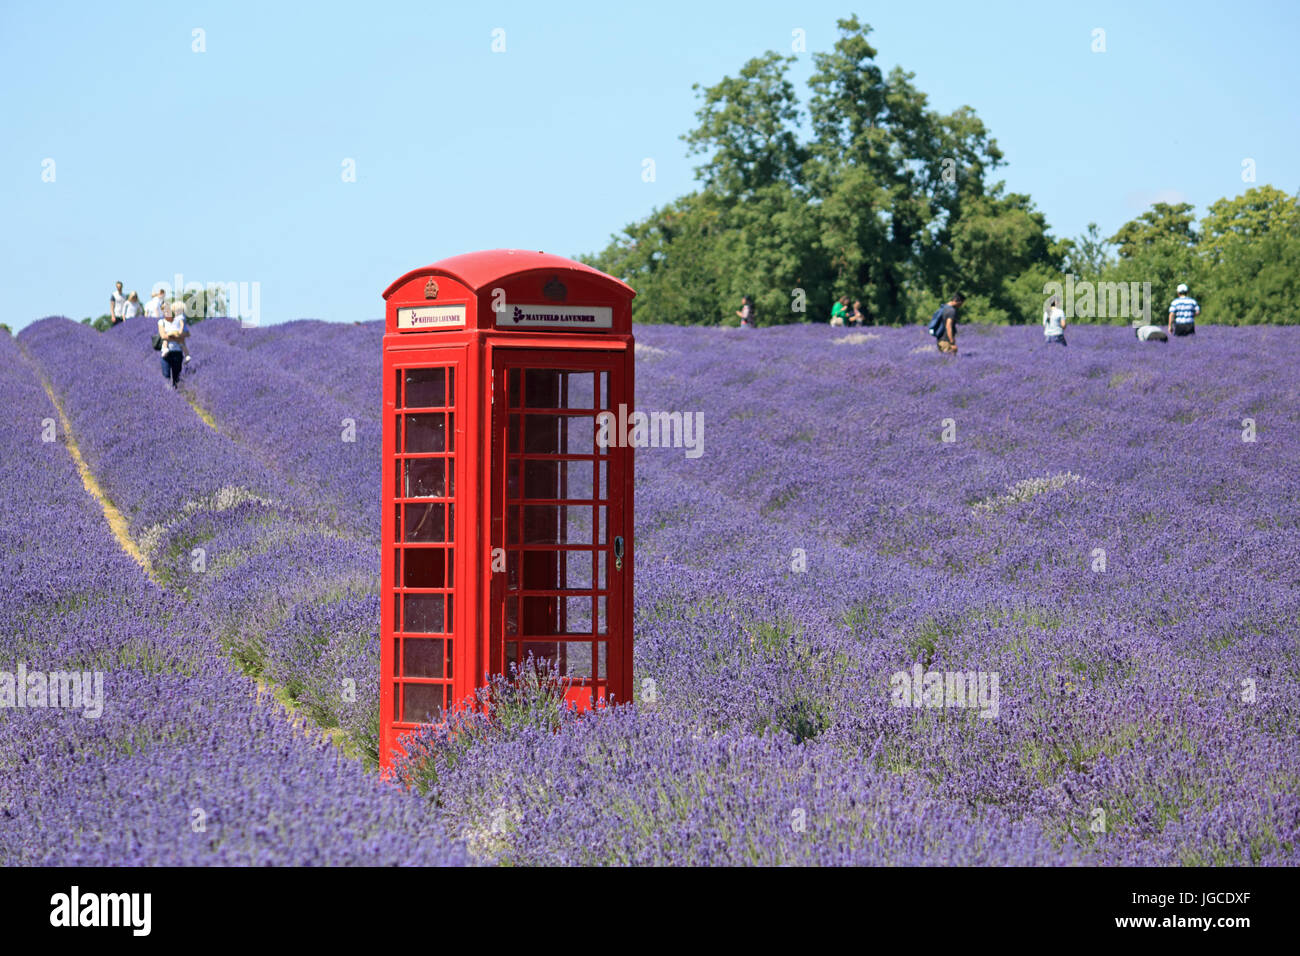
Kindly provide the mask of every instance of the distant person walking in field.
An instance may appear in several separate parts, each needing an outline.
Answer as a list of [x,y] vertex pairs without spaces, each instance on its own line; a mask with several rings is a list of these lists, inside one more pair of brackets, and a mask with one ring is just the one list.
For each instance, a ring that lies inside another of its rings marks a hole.
[[831,312],[830,326],[845,326],[849,308],[849,300],[848,296],[841,296],[833,305]]
[[122,320],[135,318],[143,314],[144,309],[139,300],[137,292],[132,291],[129,295],[122,309]]
[[162,340],[160,351],[162,373],[165,379],[169,379],[173,388],[178,387],[183,361],[183,339],[186,333],[183,305],[172,315],[158,319],[158,336]]
[[144,309],[145,316],[157,319],[162,317],[163,313],[163,294],[161,289],[155,290],[149,302],[145,304]]
[[929,328],[930,334],[936,337],[939,350],[946,354],[957,354],[957,348],[955,340],[956,330],[960,315],[960,310],[964,303],[964,294],[957,292],[952,296],[950,300],[939,308],[932,317]]
[[1052,296],[1048,301],[1044,310],[1043,321],[1045,340],[1045,344],[1059,344],[1066,347],[1065,330],[1067,322],[1066,315],[1060,307],[1060,299],[1056,296]]
[[[188,346],[188,341],[190,334],[189,323],[186,322],[183,334],[181,340],[182,351],[184,356],[183,361],[187,363],[191,361],[191,355]],[[183,299],[178,299],[171,304],[170,314],[174,316],[178,316],[183,320],[186,316],[186,306]]]
[[756,312],[752,296],[743,294],[742,299],[741,308],[735,313],[741,320],[741,328],[751,328],[755,326],[756,322]]
[[1170,305],[1168,317],[1168,330],[1169,334],[1181,336],[1195,334],[1195,320],[1201,312],[1198,302],[1188,294],[1188,288],[1186,284],[1180,283],[1177,287],[1177,297]]
[[123,284],[120,280],[115,283],[115,290],[111,293],[110,302],[110,325],[115,325],[123,320],[123,312],[127,299],[123,291]]
[[162,358],[162,377],[170,379],[174,390],[181,382],[181,366],[185,352],[185,311],[182,307],[174,316],[159,318],[159,338],[163,339],[160,351]]

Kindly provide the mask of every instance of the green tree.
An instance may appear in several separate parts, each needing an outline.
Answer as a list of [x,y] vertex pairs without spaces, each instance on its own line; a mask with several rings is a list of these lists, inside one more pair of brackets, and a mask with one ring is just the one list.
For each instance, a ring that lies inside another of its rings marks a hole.
[[1165,245],[1186,249],[1194,248],[1198,240],[1191,203],[1169,204],[1156,202],[1151,208],[1135,219],[1123,225],[1108,241],[1117,245],[1119,258],[1130,260],[1140,257],[1143,251]]
[[1220,199],[1210,206],[1200,225],[1200,235],[1204,250],[1217,265],[1233,244],[1243,244],[1288,232],[1293,235],[1300,233],[1300,205],[1297,198],[1268,185],[1248,189],[1242,196]]
[[986,172],[999,166],[1003,156],[974,112],[965,107],[945,116],[928,109],[927,97],[913,86],[914,75],[897,67],[885,76],[875,61],[877,52],[868,39],[871,28],[852,17],[838,21],[839,38],[830,52],[815,54],[809,113],[813,134],[807,178],[824,216],[822,242],[835,279],[825,306],[841,291],[858,296],[880,321],[903,321],[909,317],[909,291],[919,286],[935,291],[956,283],[957,267],[950,248],[952,227],[961,217],[963,206],[984,196]]
[[585,261],[631,284],[639,293],[633,301],[633,319],[640,322],[715,324],[723,318],[722,304],[728,293],[721,280],[725,274],[719,262],[718,238],[724,230],[725,210],[717,200],[695,192],[655,211],[648,218],[628,226],[598,255],[586,257]]
[[770,52],[745,62],[738,75],[698,90],[697,128],[683,136],[691,154],[704,157],[695,172],[702,188],[628,226],[587,262],[621,277],[638,289],[633,315],[638,321],[731,322],[742,294],[754,295],[762,323],[827,319],[833,299],[844,294],[860,300],[873,322],[908,322],[958,285],[984,296],[975,300],[986,319],[1024,318],[1014,280],[1027,269],[1059,268],[1066,247],[1048,236],[1043,218],[1024,195],[1004,195],[1002,184],[986,181],[1003,156],[979,117],[967,106],[944,115],[934,110],[904,69],[881,70],[869,39],[870,27],[852,17],[838,21],[838,38],[830,51],[815,54],[807,116],[811,139],[800,140],[801,106],[787,73],[793,58]]
[[[1103,281],[1149,286],[1151,320],[1157,323],[1164,322],[1169,301],[1174,297],[1176,286],[1183,281],[1193,285],[1199,267],[1198,238],[1191,203],[1174,204],[1156,203],[1151,208],[1122,226],[1108,241],[1118,246],[1118,260],[1104,274]],[[1198,292],[1198,298],[1203,308],[1208,304],[1209,297]],[[1128,322],[1129,316],[1115,316],[1115,321]]]
[[707,156],[695,173],[707,189],[730,204],[750,197],[759,190],[780,182],[793,187],[801,182],[801,170],[806,152],[797,137],[799,110],[795,89],[785,75],[794,58],[770,52],[747,61],[736,78],[729,77],[708,88],[692,85],[703,101],[696,114],[699,126],[681,137],[688,145],[690,154]]
[[1211,321],[1253,324],[1296,321],[1295,304],[1300,294],[1300,200],[1267,184],[1250,189],[1238,197],[1221,199],[1212,204],[1200,224],[1200,257],[1205,276],[1203,296],[1213,304],[1213,312],[1206,317]]
[[1111,241],[1103,237],[1096,222],[1090,222],[1086,231],[1074,240],[1064,240],[1065,270],[1077,277],[1095,280],[1115,264]]
[[828,287],[829,274],[817,240],[820,223],[818,210],[784,183],[774,183],[758,191],[750,201],[735,205],[726,215],[726,229],[717,238],[718,259],[724,270],[718,283],[726,298],[717,307],[732,322],[742,294],[753,294],[760,324],[780,324],[803,321],[811,314],[816,317],[818,293]]
[[1016,322],[1035,321],[1033,310],[1027,310],[1012,290],[1016,277],[1035,266],[1061,267],[1063,246],[1050,240],[1044,218],[1026,194],[984,196],[970,204],[952,227],[952,245],[954,261],[965,283],[977,296],[970,305],[970,316],[979,320],[981,300],[986,301],[990,320]]
[[[830,50],[814,54],[806,116],[810,139],[801,139],[802,106],[788,74],[793,58],[769,51],[744,63],[738,74],[697,90],[697,127],[683,136],[690,154],[702,157],[696,173],[700,188],[630,225],[587,261],[636,287],[635,320],[698,323],[732,322],[742,294],[754,295],[762,323],[825,319],[838,295],[857,297],[876,322],[916,321],[958,287],[968,295],[967,315],[975,321],[1037,321],[1048,282],[1062,282],[1067,272],[1092,281],[1149,284],[1153,319],[1160,321],[1178,283],[1187,281],[1213,321],[1300,321],[1291,309],[1300,287],[1300,226],[1296,199],[1266,185],[1214,204],[1198,227],[1190,203],[1157,203],[1105,239],[1095,223],[1074,240],[1055,240],[1031,199],[991,179],[1004,157],[982,121],[969,106],[945,114],[932,109],[905,69],[881,70],[868,26],[853,17],[837,21],[838,37]],[[191,314],[202,317],[208,303],[200,302]]]

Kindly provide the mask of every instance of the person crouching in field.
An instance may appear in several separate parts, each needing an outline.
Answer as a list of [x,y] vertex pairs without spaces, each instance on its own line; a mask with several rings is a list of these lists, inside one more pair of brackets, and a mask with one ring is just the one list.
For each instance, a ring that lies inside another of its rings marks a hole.
[[178,387],[183,361],[183,341],[186,331],[183,306],[175,310],[165,307],[163,317],[158,320],[158,335],[162,341],[160,351],[162,373],[165,379],[169,379],[173,388]]
[[865,324],[865,315],[861,308],[861,304],[860,300],[854,300],[846,315],[847,325],[858,327]]
[[1057,296],[1052,296],[1048,301],[1044,309],[1043,320],[1045,343],[1066,346],[1065,329],[1067,322],[1065,313],[1060,307],[1060,302]]
[[833,305],[831,313],[830,326],[845,326],[849,308],[849,300],[848,296],[841,296]]

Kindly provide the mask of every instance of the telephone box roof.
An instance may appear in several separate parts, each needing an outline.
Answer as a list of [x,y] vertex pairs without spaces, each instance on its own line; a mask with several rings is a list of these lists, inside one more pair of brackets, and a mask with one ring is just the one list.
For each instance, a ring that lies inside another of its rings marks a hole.
[[442,274],[452,277],[477,292],[512,276],[527,272],[551,270],[562,270],[587,273],[630,297],[635,295],[634,290],[625,283],[583,263],[560,256],[537,251],[506,249],[494,249],[456,255],[411,271],[394,281],[383,293],[385,300],[402,284],[417,276]]

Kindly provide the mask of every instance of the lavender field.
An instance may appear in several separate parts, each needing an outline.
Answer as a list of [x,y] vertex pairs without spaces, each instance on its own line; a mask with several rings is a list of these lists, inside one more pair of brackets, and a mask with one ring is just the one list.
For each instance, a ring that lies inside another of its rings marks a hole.
[[[1300,329],[1199,327],[1194,340],[1142,345],[1125,328],[1072,327],[1068,349],[1046,348],[1037,329],[963,327],[960,358],[942,357],[921,329],[638,327],[637,408],[703,413],[703,455],[645,447],[636,456],[636,703],[579,717],[547,712],[425,738],[395,784],[374,773],[378,731],[380,324],[336,325],[307,321],[247,330],[224,318],[196,324],[180,393],[165,387],[142,319],[99,333],[64,318],[47,318],[0,342],[0,670],[104,672],[102,716],[38,706],[0,708],[0,863],[1296,865],[1300,849]],[[898,706],[899,675],[959,673],[996,677],[996,698],[977,706]],[[127,555],[77,473],[70,438],[146,563]],[[354,422],[356,441],[340,440],[342,420]]]

